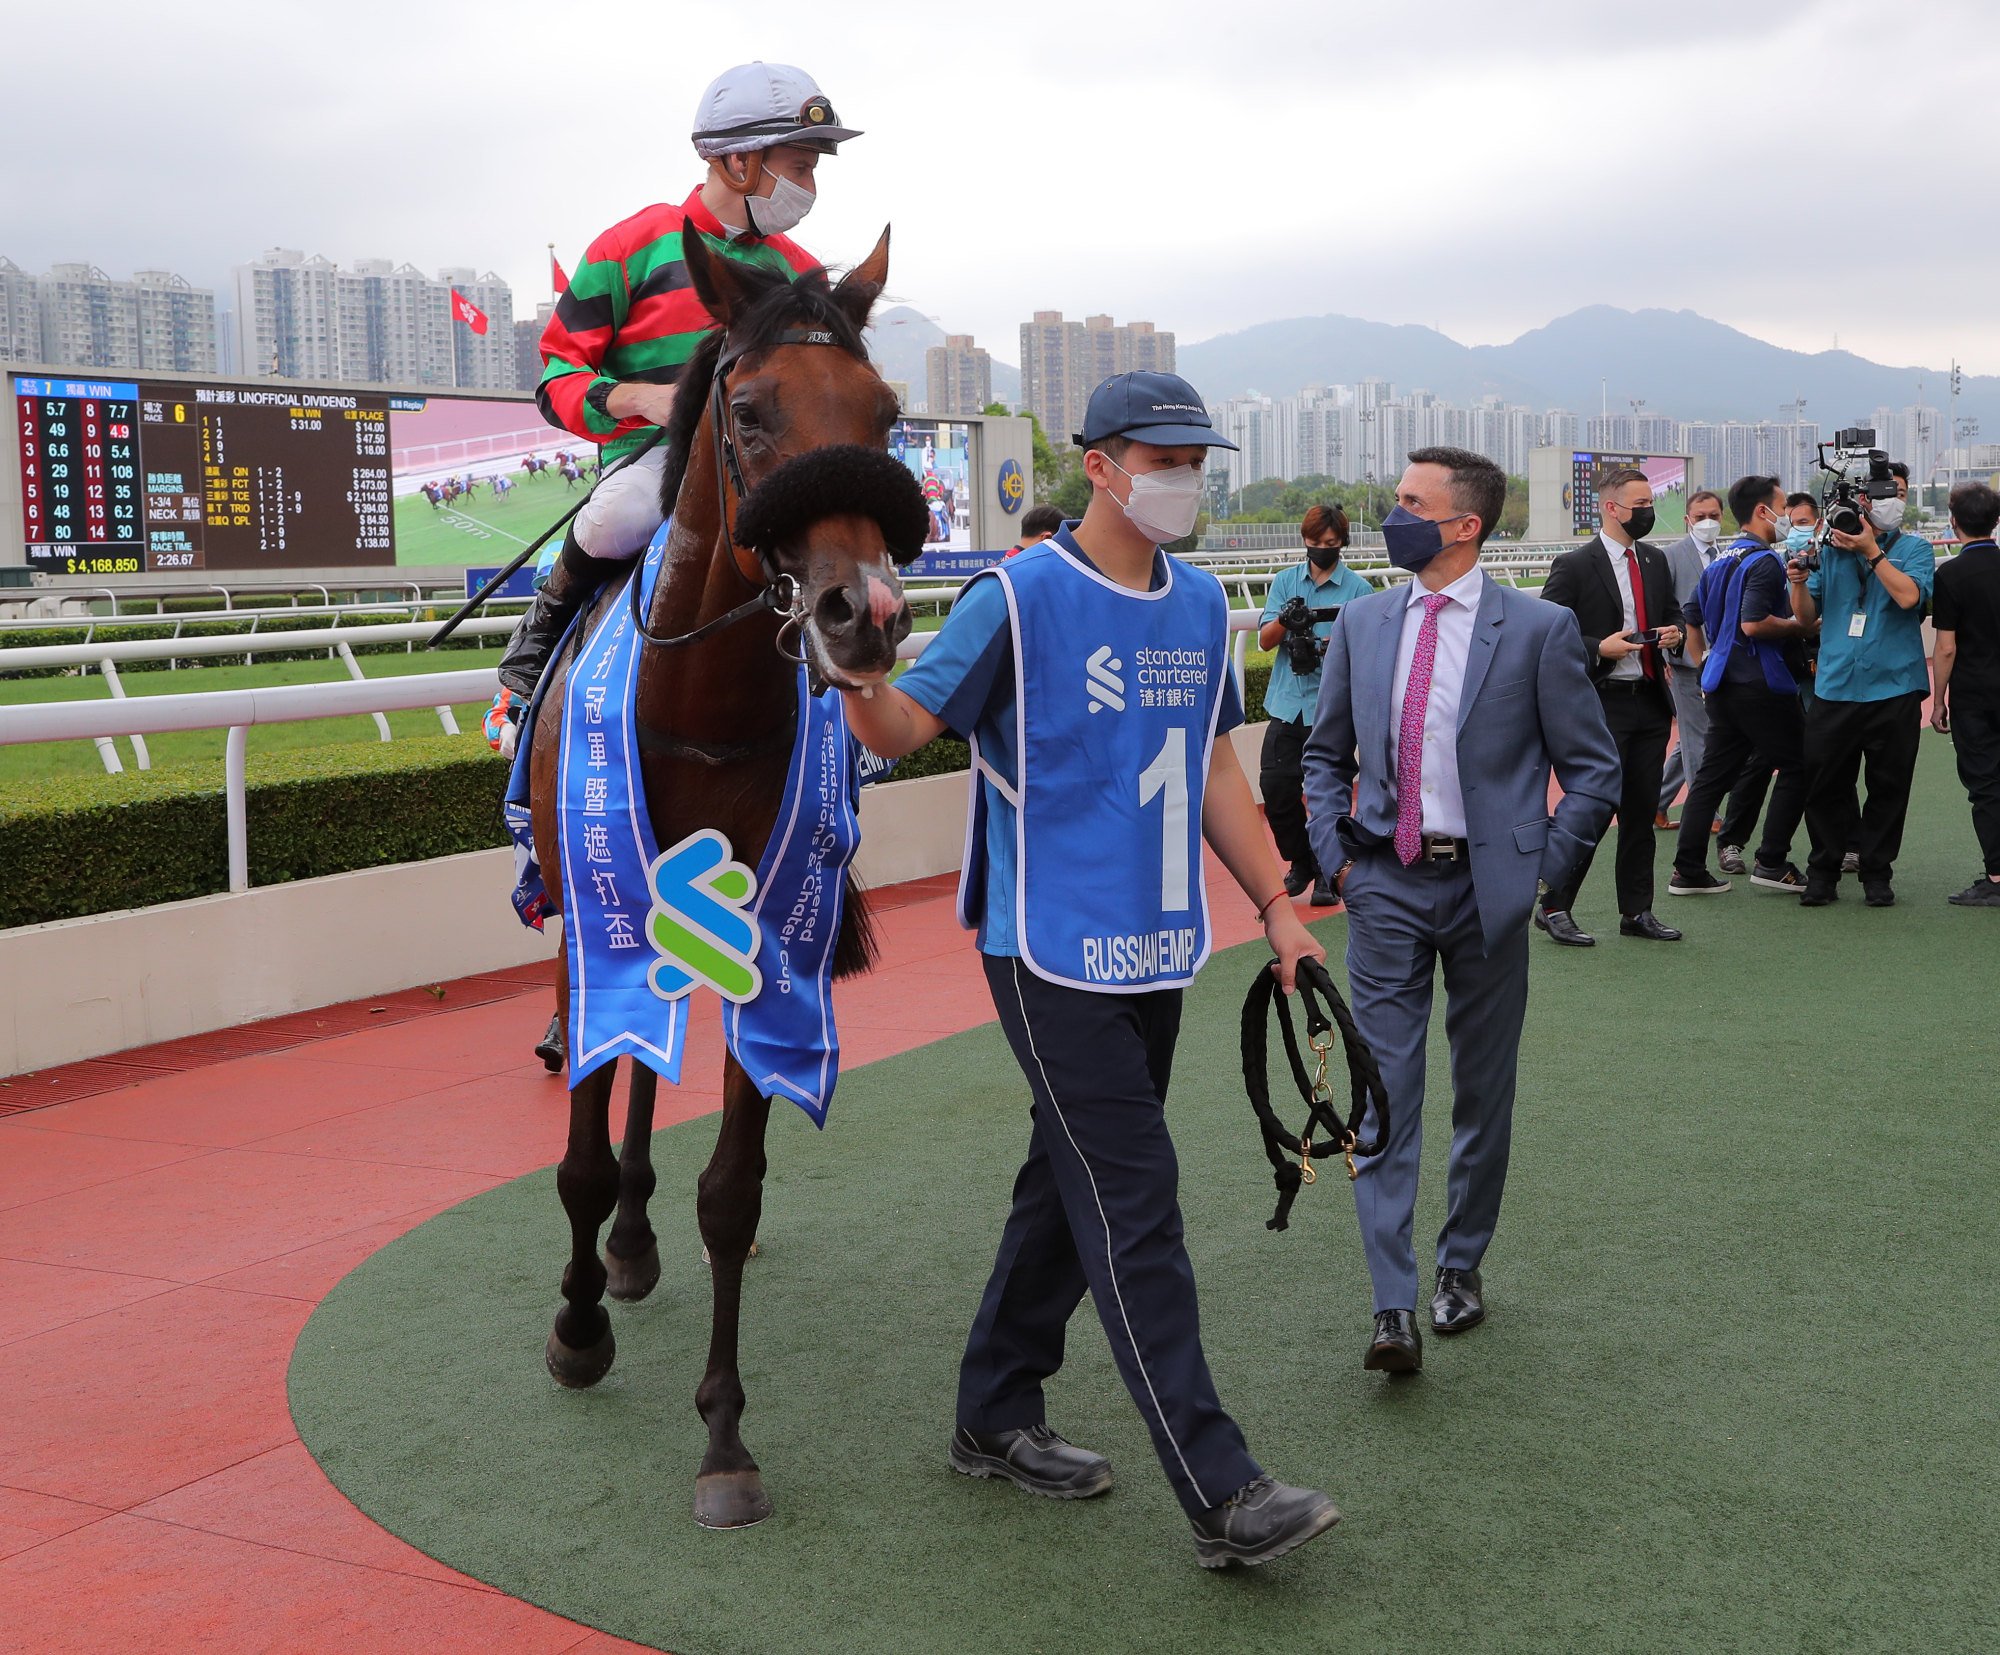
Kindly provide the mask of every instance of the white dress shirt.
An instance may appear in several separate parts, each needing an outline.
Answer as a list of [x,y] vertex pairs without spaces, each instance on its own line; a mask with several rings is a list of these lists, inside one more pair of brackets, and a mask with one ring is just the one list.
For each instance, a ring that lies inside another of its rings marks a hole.
[[[1628,632],[1637,628],[1638,623],[1630,570],[1626,549],[1608,533],[1601,532],[1600,539],[1608,557],[1621,600],[1623,616],[1622,629]],[[1614,679],[1637,679],[1644,676],[1642,651],[1634,650],[1612,663],[1608,676]]]
[[[1464,678],[1475,621],[1486,579],[1477,565],[1441,591],[1449,601],[1439,608],[1436,651],[1426,712],[1421,764],[1422,830],[1433,835],[1465,838],[1467,831],[1457,756],[1457,736]],[[1399,747],[1405,694],[1418,637],[1425,614],[1423,599],[1430,594],[1420,581],[1411,580],[1406,587],[1408,598],[1393,676],[1390,726]],[[1392,749],[1392,767],[1399,755]]]

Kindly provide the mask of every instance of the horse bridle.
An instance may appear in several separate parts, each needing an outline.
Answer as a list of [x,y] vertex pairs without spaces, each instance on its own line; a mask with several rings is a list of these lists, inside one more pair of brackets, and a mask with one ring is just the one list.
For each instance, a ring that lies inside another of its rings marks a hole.
[[[724,530],[739,574],[755,591],[749,600],[684,634],[664,637],[648,629],[641,606],[639,571],[636,567],[627,585],[631,617],[641,639],[662,649],[690,646],[766,611],[783,617],[777,648],[783,657],[798,664],[804,663],[803,640],[796,656],[784,647],[785,634],[802,632],[805,619],[802,590],[795,576],[771,568],[764,550],[741,547],[735,542],[733,505],[740,505],[749,493],[731,431],[726,402],[728,372],[752,347],[747,344],[731,346],[726,338],[711,378],[708,415],[714,439],[717,494]],[[797,327],[785,330],[761,349],[790,345],[842,346],[831,329]]]

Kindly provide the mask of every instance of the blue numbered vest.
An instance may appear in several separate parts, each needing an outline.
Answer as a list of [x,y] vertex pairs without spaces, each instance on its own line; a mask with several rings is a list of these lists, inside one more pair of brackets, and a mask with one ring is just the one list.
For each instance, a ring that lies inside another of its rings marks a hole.
[[[1200,826],[1205,780],[1228,669],[1226,596],[1214,577],[1168,556],[1164,584],[1148,593],[1121,588],[1051,540],[980,575],[1000,581],[1009,606],[1016,678],[1017,747],[1015,933],[1022,959],[1039,977],[1067,986],[1109,992],[1140,992],[1189,984],[1210,950]],[[975,755],[973,824],[961,887],[961,914],[970,914],[984,882],[981,770]],[[989,767],[983,773],[1006,791]]]

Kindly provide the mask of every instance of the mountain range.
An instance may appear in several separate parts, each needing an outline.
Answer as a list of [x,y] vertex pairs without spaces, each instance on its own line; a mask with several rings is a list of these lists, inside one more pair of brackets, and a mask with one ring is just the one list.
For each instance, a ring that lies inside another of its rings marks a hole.
[[[1899,409],[1919,401],[1944,410],[1949,401],[1943,369],[1881,365],[1847,351],[1801,352],[1774,345],[1694,312],[1590,306],[1557,319],[1502,346],[1465,346],[1431,328],[1331,315],[1274,321],[1178,347],[1178,368],[1211,403],[1253,390],[1282,398],[1311,385],[1385,379],[1401,394],[1420,388],[1461,406],[1491,395],[1541,411],[1559,407],[1586,417],[1601,409],[1627,413],[1632,397],[1644,397],[1646,410],[1682,420],[1775,420],[1789,415],[1781,406],[1803,397],[1804,415],[1829,436],[1839,426],[1869,423],[1879,405]],[[945,329],[909,305],[885,309],[870,332],[870,348],[886,377],[909,383],[915,400],[923,399],[925,349],[945,338]],[[1981,421],[1983,440],[2000,440],[2000,376],[1965,376],[1957,413]],[[1010,405],[1019,399],[1019,369],[995,359],[993,395]]]

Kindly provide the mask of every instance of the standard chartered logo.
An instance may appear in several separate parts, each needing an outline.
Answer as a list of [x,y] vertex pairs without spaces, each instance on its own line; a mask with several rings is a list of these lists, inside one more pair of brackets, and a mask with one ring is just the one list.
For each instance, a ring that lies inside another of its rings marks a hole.
[[680,998],[702,983],[733,1002],[754,999],[763,983],[755,961],[761,938],[759,927],[743,910],[756,894],[755,874],[733,858],[729,841],[712,828],[696,832],[661,854],[648,873],[652,902],[645,926],[649,942],[662,957],[652,965],[648,979],[653,992],[664,999]]
[[1088,659],[1086,666],[1086,687],[1090,712],[1094,714],[1106,708],[1116,711],[1125,711],[1125,684],[1120,674],[1123,662],[1112,654],[1111,646],[1105,645],[1098,648]]

